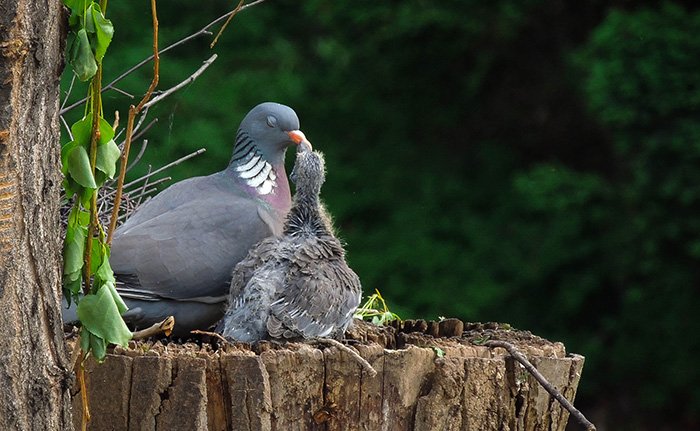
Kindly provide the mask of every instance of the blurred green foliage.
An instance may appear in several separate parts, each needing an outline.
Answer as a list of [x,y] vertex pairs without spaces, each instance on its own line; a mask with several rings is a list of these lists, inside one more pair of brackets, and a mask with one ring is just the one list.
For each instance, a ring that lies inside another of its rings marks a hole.
[[[205,36],[162,56],[160,89],[172,86],[191,73],[215,51],[220,57],[197,81],[152,110],[161,122],[147,134],[150,144],[140,170],[148,163],[158,166],[203,146],[206,154],[171,171],[176,179],[218,171],[227,164],[237,123],[253,105],[269,99],[294,106],[309,140],[327,155],[328,178],[322,194],[348,247],[350,263],[360,276],[367,294],[379,288],[393,309],[404,318],[454,316],[473,321],[502,321],[566,343],[568,349],[587,357],[578,406],[613,429],[683,429],[697,426],[700,416],[700,373],[692,360],[700,351],[700,324],[693,314],[700,303],[700,72],[700,16],[693,3],[632,6],[630,2],[532,0],[360,1],[348,2],[271,0],[239,14],[212,51]],[[110,2],[108,13],[116,29],[105,82],[150,53],[150,19],[146,2]],[[229,3],[172,1],[160,3],[161,46],[194,32],[233,6]],[[119,85],[121,89],[139,95],[146,89],[150,71],[145,67]],[[106,113],[118,108],[124,117],[129,99],[112,91],[105,96]]]

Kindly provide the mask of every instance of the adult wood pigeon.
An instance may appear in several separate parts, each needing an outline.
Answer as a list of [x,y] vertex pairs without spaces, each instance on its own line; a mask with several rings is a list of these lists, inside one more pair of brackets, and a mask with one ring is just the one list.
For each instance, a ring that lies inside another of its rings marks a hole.
[[183,336],[193,329],[206,329],[223,316],[232,269],[247,253],[254,244],[267,237],[281,234],[284,218],[291,206],[290,191],[284,165],[286,147],[305,141],[296,113],[287,106],[268,102],[256,106],[245,116],[237,132],[233,154],[227,169],[208,176],[191,178],[174,184],[140,207],[114,234],[110,259],[117,281],[117,289],[129,308],[123,316],[127,323],[138,328],[150,326],[172,314],[175,318],[174,335]]
[[324,178],[324,158],[305,141],[298,145],[296,161],[291,177],[296,185],[294,203],[286,219],[283,236],[270,237],[260,242],[233,270],[228,310],[217,329],[226,337],[241,342],[253,342],[267,338],[291,338],[340,337],[350,324],[361,299],[361,287],[359,278],[346,263],[344,250],[340,242],[333,234],[330,220],[318,197]]

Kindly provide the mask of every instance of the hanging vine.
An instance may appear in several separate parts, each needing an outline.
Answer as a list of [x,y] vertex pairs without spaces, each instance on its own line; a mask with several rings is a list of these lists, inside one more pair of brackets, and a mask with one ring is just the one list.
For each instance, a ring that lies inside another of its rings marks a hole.
[[[123,180],[135,115],[150,97],[158,81],[157,19],[155,1],[151,1],[154,30],[154,77],[147,93],[137,107],[131,106],[126,134],[127,141],[122,152],[114,140],[115,130],[104,117],[102,103],[102,63],[114,33],[113,23],[105,17],[107,0],[64,0],[64,4],[70,9],[69,62],[76,76],[82,81],[89,81],[83,117],[70,127],[72,140],[62,147],[61,156],[65,195],[73,201],[68,220],[64,246],[63,291],[69,303],[77,302],[77,314],[81,323],[80,342],[83,358],[91,353],[98,360],[104,360],[108,344],[126,345],[133,336],[120,315],[128,309],[116,291],[116,282],[109,260],[110,249],[108,237],[116,223],[116,214],[107,233],[98,218],[97,197],[100,188],[117,174],[116,163],[121,158],[120,176],[117,191],[118,197]],[[114,202],[117,209],[120,203]]]

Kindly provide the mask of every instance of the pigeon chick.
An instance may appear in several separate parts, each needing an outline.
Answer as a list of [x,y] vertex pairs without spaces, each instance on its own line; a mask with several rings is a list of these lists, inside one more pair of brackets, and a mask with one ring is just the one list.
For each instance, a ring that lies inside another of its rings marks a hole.
[[[122,225],[115,232],[111,252],[110,262],[117,280],[117,290],[129,308],[123,316],[126,322],[135,328],[145,328],[171,315],[175,317],[174,336],[185,336],[193,329],[206,329],[222,317],[229,288],[231,270],[248,252],[250,248],[264,238],[281,234],[285,217],[291,206],[291,196],[284,165],[285,149],[304,140],[296,113],[289,107],[276,103],[267,102],[254,107],[243,119],[236,135],[233,155],[227,168],[220,172],[207,176],[190,178],[172,185],[144,204]],[[69,322],[75,314],[73,307],[64,311],[64,321]]]
[[341,337],[351,322],[361,298],[360,279],[346,263],[344,250],[340,242],[333,234],[330,220],[320,201],[319,194],[325,178],[324,160],[321,153],[313,151],[307,140],[298,145],[296,160],[291,178],[297,187],[292,208],[287,216],[282,237],[263,239],[233,270],[228,309],[218,329],[227,338],[241,342],[253,342],[268,338],[290,338]]

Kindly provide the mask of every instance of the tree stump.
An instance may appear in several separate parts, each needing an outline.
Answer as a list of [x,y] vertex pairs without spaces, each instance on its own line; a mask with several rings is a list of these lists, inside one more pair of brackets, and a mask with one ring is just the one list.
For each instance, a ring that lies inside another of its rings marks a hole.
[[[87,428],[93,430],[371,430],[565,430],[569,414],[515,361],[501,348],[492,349],[474,344],[487,339],[503,340],[514,344],[567,399],[573,402],[585,358],[578,355],[567,355],[563,344],[550,342],[525,331],[518,331],[496,324],[466,324],[454,318],[442,322],[408,321],[394,327],[377,327],[358,321],[346,336],[354,341],[353,347],[377,370],[373,378],[347,353],[336,348],[307,343],[260,343],[252,348],[247,345],[220,345],[214,339],[180,344],[164,341],[132,343],[128,349],[115,348],[101,366],[89,360],[86,371],[89,405],[92,419]],[[72,393],[76,429],[80,422],[81,397],[76,387]]]

